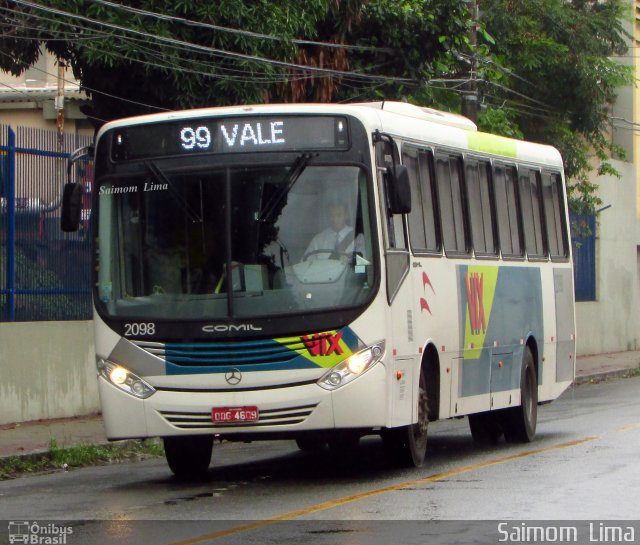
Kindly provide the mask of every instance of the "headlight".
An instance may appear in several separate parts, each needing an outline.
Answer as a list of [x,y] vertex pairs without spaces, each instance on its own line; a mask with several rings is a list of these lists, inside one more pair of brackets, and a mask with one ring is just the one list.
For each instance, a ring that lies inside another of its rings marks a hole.
[[365,372],[382,359],[385,349],[385,341],[380,341],[352,355],[330,370],[319,379],[317,383],[320,386],[328,390],[334,390],[350,382]]
[[156,390],[144,380],[125,368],[107,360],[100,359],[97,364],[99,374],[109,382],[118,388],[138,398],[145,399],[152,395]]

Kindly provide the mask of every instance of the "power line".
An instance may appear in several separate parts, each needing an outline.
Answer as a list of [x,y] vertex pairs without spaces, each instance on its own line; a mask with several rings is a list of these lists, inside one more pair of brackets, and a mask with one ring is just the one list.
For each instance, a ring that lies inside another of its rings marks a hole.
[[506,92],[511,93],[523,99],[543,107],[547,112],[552,112],[553,110],[549,108],[547,104],[544,103],[512,89],[496,82],[489,80],[484,80],[485,82]]
[[[167,63],[167,55],[161,55],[155,49],[144,47],[146,42],[135,38],[120,37],[123,41],[135,43],[138,51],[145,52],[147,56],[159,60],[155,62],[134,58],[111,50],[109,54],[129,62],[134,62],[161,69],[194,74],[217,79],[227,79],[239,82],[252,83],[260,82],[265,83],[277,83],[287,81],[298,81],[315,77],[310,75],[304,75],[294,76],[285,74],[270,76],[253,73],[247,74],[247,70],[241,70],[201,61],[181,57],[173,59],[177,62]],[[181,61],[197,66],[202,66],[217,70],[221,73],[189,68],[177,63]],[[40,36],[19,36],[20,39],[40,41],[44,38]],[[19,27],[22,28],[33,29],[33,27]],[[95,38],[82,38],[86,39],[97,39]],[[240,75],[229,75],[236,73]]]
[[[264,34],[200,22],[195,21],[184,18],[145,10],[119,4],[105,0],[90,0],[94,3],[137,14],[162,20],[182,23],[189,26],[205,28],[212,30],[260,39],[265,39],[275,41],[287,41],[286,39],[279,36]],[[291,39],[290,42],[299,45],[309,45],[350,50],[371,51],[388,53],[392,53],[395,51],[390,48],[382,48],[371,46],[365,46],[344,44],[297,39]]]
[[504,73],[521,81],[531,86],[536,89],[540,89],[537,85],[507,68],[494,61],[495,60],[482,56],[477,56],[477,58],[483,62],[494,66]]
[[[363,79],[380,82],[377,87],[387,82],[403,82],[415,85],[420,82],[411,79],[372,75],[354,71],[335,70],[291,63],[231,52],[160,36],[99,21],[25,0],[14,0],[19,4],[59,16],[65,16],[95,25],[100,25],[124,33],[124,35],[109,33],[97,33],[97,39],[114,38],[128,42],[133,42],[139,50],[146,51],[148,56],[158,58],[157,50],[146,48],[141,37],[166,42],[178,50],[202,53],[207,52],[228,59],[240,59],[262,62],[272,65],[291,68],[301,71],[302,75],[295,78],[290,74],[281,76],[259,76],[254,73],[247,74],[247,70],[241,70],[208,63],[178,56],[175,60],[189,63],[193,66],[203,65],[216,69],[224,73],[218,74],[196,70],[173,63],[161,62],[166,60],[166,55],[161,57],[159,62],[152,62],[112,52],[109,53],[132,62],[136,62],[166,70],[176,70],[216,78],[224,78],[242,82],[279,82],[286,80],[308,78],[303,74],[311,72],[322,73],[324,77],[339,76],[347,80],[359,81]],[[468,83],[470,79],[452,78],[435,78],[424,83],[434,89],[439,89],[465,95],[470,94],[457,88]],[[514,94],[526,100],[542,106],[549,111],[546,104],[493,81],[487,81],[492,85]],[[167,111],[167,109],[149,105],[86,87],[88,91],[149,108]],[[503,71],[532,85],[531,83],[489,59],[484,58],[484,62],[490,62]],[[50,21],[69,26],[74,26],[69,22],[28,14],[36,19]],[[456,83],[455,88],[434,86],[438,83]],[[95,35],[95,30],[80,25],[82,32],[88,30]],[[108,5],[113,4],[104,0],[93,0]],[[233,72],[241,74],[246,77],[228,75]],[[10,10],[14,15],[23,13]],[[131,32],[135,37],[127,36]],[[33,39],[44,39],[40,37]]]
[[[162,111],[172,111],[171,109],[155,106],[118,96],[82,85],[81,88],[90,92],[98,94],[137,105],[143,106],[147,108]],[[55,77],[57,77],[57,74],[53,74],[43,69],[33,66],[33,69],[42,73]],[[0,50],[0,55],[16,60],[12,56]],[[63,78],[64,83],[77,84],[77,82]],[[20,63],[22,64],[26,66],[26,63]]]
[[[34,101],[34,97],[25,91],[22,90],[9,84],[0,81],[0,85],[1,85],[21,94],[25,95],[30,101]],[[85,114],[87,118],[94,119],[101,122],[106,122],[108,121],[94,116],[88,115]]]
[[[313,76],[297,76],[285,75],[269,77],[265,76],[258,77],[254,72],[247,75],[247,71],[201,61],[180,57],[185,62],[201,64],[228,73],[238,73],[246,77],[227,76],[237,81],[252,82],[261,81],[266,83],[273,82],[279,82],[286,78],[292,80],[306,79]],[[80,42],[88,39],[93,40],[104,38],[117,38],[124,43],[133,43],[138,51],[142,51],[163,61],[165,60],[166,56],[159,55],[156,49],[146,47],[147,41],[136,37],[116,36],[114,34],[94,32],[92,36],[79,38],[77,32],[62,32],[63,35],[72,35],[75,39],[61,38],[67,41],[74,42]],[[14,36],[13,39],[18,39],[40,41],[57,39],[40,35],[34,36],[26,36]],[[110,53],[131,62],[138,62],[149,65],[154,64],[124,55],[118,55],[111,50]],[[17,28],[39,31],[44,30],[34,27],[29,27],[25,25],[16,24],[7,26],[12,29]],[[155,64],[159,68],[167,67],[177,70],[190,71],[175,64],[171,65],[164,63],[163,65]],[[31,14],[31,17],[50,22],[59,22],[52,19]],[[223,77],[223,75],[206,72],[201,73],[212,77]],[[52,32],[53,36],[57,36],[60,31]],[[82,27],[84,32],[87,27]],[[70,23],[60,23],[65,24],[70,25]]]
[[352,71],[344,71],[286,62],[273,59],[229,51],[184,41],[173,38],[156,35],[110,23],[100,21],[66,11],[48,7],[26,0],[14,0],[14,3],[57,15],[77,19],[90,24],[102,26],[123,32],[137,35],[169,44],[186,48],[196,51],[205,52],[226,58],[230,58],[267,64],[295,70],[341,76],[347,75],[358,78],[381,81],[391,81],[403,83],[415,83],[412,79],[373,75]]

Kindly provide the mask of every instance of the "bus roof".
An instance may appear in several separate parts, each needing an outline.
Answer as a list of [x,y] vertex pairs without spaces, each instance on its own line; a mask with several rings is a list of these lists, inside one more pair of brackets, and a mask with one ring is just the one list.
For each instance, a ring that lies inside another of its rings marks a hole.
[[558,150],[550,146],[508,138],[478,131],[476,125],[466,117],[433,109],[395,101],[372,102],[348,104],[312,103],[249,105],[205,108],[167,112],[134,117],[109,122],[100,129],[97,138],[99,139],[104,131],[117,127],[192,118],[227,116],[244,116],[290,114],[341,114],[352,115],[364,122],[368,129],[380,131],[413,142],[458,149],[490,155],[497,158],[512,159],[562,168],[562,159]]

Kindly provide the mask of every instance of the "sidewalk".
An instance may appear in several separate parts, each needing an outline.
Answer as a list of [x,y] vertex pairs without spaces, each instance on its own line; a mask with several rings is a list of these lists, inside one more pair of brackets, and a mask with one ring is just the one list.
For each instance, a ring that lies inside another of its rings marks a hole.
[[[81,417],[0,425],[0,457],[35,455],[47,451],[51,440],[55,440],[58,447],[62,448],[82,444],[98,444],[107,443],[103,428],[102,418],[98,415]],[[577,362],[575,384],[598,382],[604,379],[623,376],[631,370],[640,368],[640,351],[624,352],[578,357]]]

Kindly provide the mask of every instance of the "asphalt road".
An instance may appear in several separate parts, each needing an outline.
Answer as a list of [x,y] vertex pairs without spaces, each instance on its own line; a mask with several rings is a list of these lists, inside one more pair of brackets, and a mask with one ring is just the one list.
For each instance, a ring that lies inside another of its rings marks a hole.
[[[199,543],[339,543],[449,543],[446,536],[455,536],[455,543],[483,543],[480,534],[494,543],[506,535],[498,531],[498,521],[512,521],[502,531],[519,532],[534,522],[513,521],[583,520],[577,529],[580,543],[584,532],[592,531],[597,539],[612,524],[621,528],[613,537],[631,537],[627,521],[640,518],[640,377],[574,388],[552,404],[538,408],[538,436],[532,444],[479,446],[471,440],[466,419],[431,424],[427,465],[420,469],[399,469],[388,466],[377,438],[364,439],[355,460],[337,458],[328,452],[319,457],[299,452],[294,442],[258,442],[250,444],[225,444],[214,448],[214,456],[207,480],[196,484],[176,482],[162,460],[89,468],[0,482],[0,514],[6,521],[36,521],[40,525],[70,526],[71,530],[63,544],[150,543],[161,545],[189,545]],[[635,523],[633,541],[640,544],[640,528]],[[0,544],[7,534],[3,523],[0,528]]]

